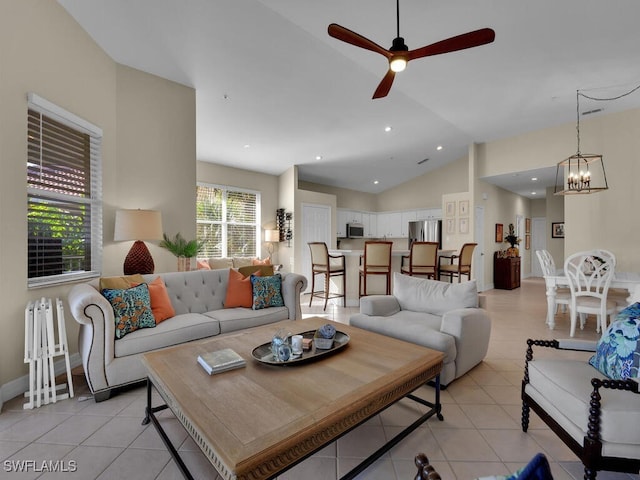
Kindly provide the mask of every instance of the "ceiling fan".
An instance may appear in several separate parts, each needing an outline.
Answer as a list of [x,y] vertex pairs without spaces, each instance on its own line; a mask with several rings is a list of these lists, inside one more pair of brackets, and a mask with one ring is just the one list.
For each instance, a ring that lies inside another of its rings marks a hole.
[[389,69],[374,93],[373,99],[385,97],[389,92],[397,72],[403,71],[410,60],[471,48],[493,42],[495,38],[495,31],[489,28],[484,28],[456,36],[413,50],[409,50],[400,34],[399,25],[399,0],[396,0],[397,6],[397,36],[393,41],[389,50],[385,49],[374,42],[346,28],[334,23],[329,25],[328,32],[330,36],[345,42],[380,54],[386,57],[389,62]]

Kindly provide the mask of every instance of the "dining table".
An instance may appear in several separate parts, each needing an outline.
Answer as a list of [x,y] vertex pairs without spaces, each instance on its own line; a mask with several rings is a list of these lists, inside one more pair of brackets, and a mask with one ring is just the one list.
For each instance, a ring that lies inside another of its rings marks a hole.
[[[546,288],[547,304],[547,318],[546,322],[552,331],[555,327],[555,300],[556,292],[558,287],[569,287],[569,282],[563,269],[557,269],[553,275],[548,275],[544,276]],[[615,271],[613,279],[611,281],[609,288],[615,288],[626,289],[629,294],[626,300],[630,303],[636,301],[640,301],[640,273],[634,272],[623,272]]]

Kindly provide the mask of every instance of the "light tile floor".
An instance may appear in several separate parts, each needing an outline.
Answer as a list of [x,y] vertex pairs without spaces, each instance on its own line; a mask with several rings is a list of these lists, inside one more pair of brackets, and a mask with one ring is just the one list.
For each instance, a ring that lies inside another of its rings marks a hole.
[[[464,480],[494,474],[507,474],[522,466],[538,452],[544,452],[550,460],[554,478],[558,480],[579,479],[583,477],[582,466],[570,450],[532,413],[529,433],[522,433],[520,426],[520,385],[523,373],[526,338],[562,338],[568,336],[568,317],[563,314],[558,315],[556,330],[550,332],[544,323],[546,307],[543,281],[539,278],[522,281],[522,287],[513,291],[493,290],[485,292],[493,325],[488,357],[467,375],[452,383],[442,394],[444,422],[432,418],[360,475],[358,479],[377,480],[409,480],[415,477],[414,456],[424,451],[443,478]],[[141,426],[145,402],[145,387],[138,387],[122,392],[105,402],[96,403],[91,399],[80,401],[89,395],[83,377],[74,377],[77,397],[29,411],[22,410],[23,398],[17,398],[6,402],[0,415],[0,479],[76,479],[83,480],[134,479],[167,480],[183,478],[153,426]],[[333,480],[343,475],[387,440],[413,421],[423,407],[404,399],[278,478],[282,480]],[[197,480],[220,478],[172,414],[166,410],[160,416],[169,435]],[[304,314],[322,314],[341,323],[358,310],[331,305],[323,312],[319,299],[308,309],[308,296],[303,296]],[[640,476],[602,472],[597,476],[601,480],[640,480]],[[592,319],[583,332],[578,329],[577,337],[597,339]],[[424,386],[420,394],[432,399],[432,389]],[[21,472],[14,471],[20,466],[29,466]],[[19,461],[33,461],[29,465]]]

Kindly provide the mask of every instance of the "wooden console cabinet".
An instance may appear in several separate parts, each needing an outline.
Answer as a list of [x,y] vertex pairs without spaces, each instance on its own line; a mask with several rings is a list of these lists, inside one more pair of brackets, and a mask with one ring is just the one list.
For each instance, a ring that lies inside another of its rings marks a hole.
[[494,288],[511,290],[520,287],[520,277],[521,257],[497,258],[497,251],[494,255]]

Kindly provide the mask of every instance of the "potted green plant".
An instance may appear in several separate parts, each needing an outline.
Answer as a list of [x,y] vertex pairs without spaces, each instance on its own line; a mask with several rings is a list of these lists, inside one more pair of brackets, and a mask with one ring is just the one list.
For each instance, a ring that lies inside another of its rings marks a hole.
[[515,245],[517,245],[521,242],[521,238],[517,237],[515,233],[514,225],[509,223],[508,230],[508,235],[505,236],[504,242],[510,244],[511,246],[507,251],[509,256],[514,257],[519,256],[519,248]]
[[199,242],[196,240],[187,241],[178,231],[174,238],[169,238],[165,232],[163,235],[163,239],[159,244],[159,246],[168,250],[178,258],[178,271],[187,271],[191,269],[191,258],[196,257],[203,245],[203,242]]

